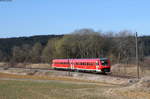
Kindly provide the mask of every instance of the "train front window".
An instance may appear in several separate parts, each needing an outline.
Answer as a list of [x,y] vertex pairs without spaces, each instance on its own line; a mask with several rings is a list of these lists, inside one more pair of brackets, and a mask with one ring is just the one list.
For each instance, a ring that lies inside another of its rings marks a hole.
[[107,66],[108,65],[108,61],[106,60],[101,60],[102,67],[103,66]]

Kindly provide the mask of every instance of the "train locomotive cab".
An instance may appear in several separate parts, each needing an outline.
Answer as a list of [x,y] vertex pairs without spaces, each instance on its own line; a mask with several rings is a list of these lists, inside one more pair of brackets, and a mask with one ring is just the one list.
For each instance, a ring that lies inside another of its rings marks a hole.
[[107,58],[100,58],[100,68],[101,72],[106,73],[106,72],[110,72],[110,66],[111,68],[110,64],[110,60]]

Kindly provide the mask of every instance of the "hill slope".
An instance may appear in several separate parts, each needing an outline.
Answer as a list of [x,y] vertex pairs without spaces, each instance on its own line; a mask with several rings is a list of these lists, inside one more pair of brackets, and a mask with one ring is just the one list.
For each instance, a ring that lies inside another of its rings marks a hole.
[[36,36],[26,37],[21,37],[7,38],[0,38],[0,54],[3,53],[3,55],[8,56],[12,55],[11,54],[11,51],[14,46],[21,46],[25,44],[27,44],[31,46],[32,46],[36,43],[38,42],[42,44],[44,47],[46,45],[49,39],[58,38],[60,38],[64,36],[62,35],[40,35]]

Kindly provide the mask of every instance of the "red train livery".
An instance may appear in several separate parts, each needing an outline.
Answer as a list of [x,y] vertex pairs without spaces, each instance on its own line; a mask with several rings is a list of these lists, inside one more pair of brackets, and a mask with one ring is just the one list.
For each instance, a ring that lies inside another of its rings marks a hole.
[[110,60],[107,58],[97,58],[93,59],[54,59],[52,62],[52,67],[55,69],[63,69],[72,70],[85,71],[100,72],[104,72],[102,73],[109,72],[110,72],[110,68],[111,68],[110,64]]

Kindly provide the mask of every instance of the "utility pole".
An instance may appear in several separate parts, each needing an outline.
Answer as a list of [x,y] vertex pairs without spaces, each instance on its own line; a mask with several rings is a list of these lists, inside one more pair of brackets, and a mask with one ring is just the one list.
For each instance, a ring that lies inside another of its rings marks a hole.
[[67,58],[68,62],[68,76],[71,76],[71,71],[70,73],[71,69],[70,67],[71,65],[69,60],[69,56],[68,52],[69,54],[68,49],[66,49]]
[[139,71],[140,67],[139,69],[139,62],[138,49],[138,35],[136,31],[136,38],[135,36],[136,44],[136,59],[137,71],[137,78],[139,79],[140,78]]

